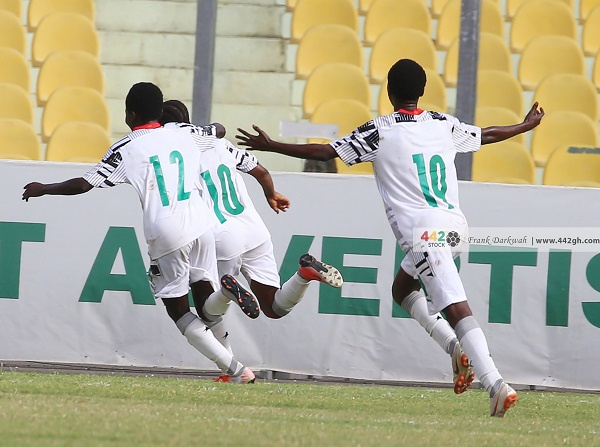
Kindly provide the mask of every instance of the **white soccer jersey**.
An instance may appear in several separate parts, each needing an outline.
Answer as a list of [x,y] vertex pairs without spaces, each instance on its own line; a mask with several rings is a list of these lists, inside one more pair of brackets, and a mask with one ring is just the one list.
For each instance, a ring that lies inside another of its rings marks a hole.
[[481,145],[481,128],[465,124],[451,115],[418,110],[413,112],[401,111],[374,119],[357,128],[350,134],[330,143],[342,160],[348,165],[369,161],[373,162],[375,179],[386,210],[386,214],[398,241],[406,250],[412,246],[413,228],[429,226],[434,231],[436,226],[454,224],[466,221],[459,207],[457,176],[454,161],[456,153],[477,151]]
[[214,215],[201,197],[200,170],[200,154],[199,147],[212,148],[216,140],[213,128],[195,128],[188,132],[159,127],[135,130],[111,146],[102,160],[83,176],[93,187],[111,187],[121,183],[129,183],[134,187],[140,199],[143,211],[144,234],[149,248],[150,259],[157,259],[191,242],[210,229],[215,224]]
[[202,171],[201,176],[205,183],[205,190],[209,193],[204,195],[208,205],[212,208],[220,224],[213,229],[215,236],[218,260],[230,260],[259,246],[271,237],[269,232],[260,216],[256,210],[248,193],[242,175],[236,171],[247,172],[256,167],[258,163],[255,156],[239,149],[226,139],[218,139],[215,144],[215,150],[203,152],[201,158]]

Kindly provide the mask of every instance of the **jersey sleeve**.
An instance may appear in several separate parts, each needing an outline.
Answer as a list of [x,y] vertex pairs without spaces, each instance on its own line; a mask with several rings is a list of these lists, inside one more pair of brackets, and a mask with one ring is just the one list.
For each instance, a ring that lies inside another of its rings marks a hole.
[[238,171],[246,173],[258,166],[258,159],[252,154],[246,151],[235,146],[230,140],[224,139],[225,145],[228,151],[235,157],[236,161],[236,168]]
[[131,140],[126,137],[111,146],[101,161],[86,173],[83,178],[94,187],[101,188],[110,187],[127,182],[127,178],[124,164],[119,149]]
[[452,117],[452,138],[457,152],[462,153],[478,151],[481,147],[481,128],[476,126],[463,123],[455,117]]
[[347,165],[353,165],[358,163],[372,161],[376,158],[379,147],[379,132],[377,127],[375,121],[371,120],[355,129],[352,133],[331,142],[330,144],[336,152],[341,160]]

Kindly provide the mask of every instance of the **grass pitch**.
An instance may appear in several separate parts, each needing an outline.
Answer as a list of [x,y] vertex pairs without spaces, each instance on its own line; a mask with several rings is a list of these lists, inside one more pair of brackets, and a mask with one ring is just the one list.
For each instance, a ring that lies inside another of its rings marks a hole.
[[1,372],[0,377],[0,446],[61,446],[245,446],[516,446],[600,446],[600,394],[580,394],[537,392],[519,392],[520,400],[504,419],[489,418],[489,401],[486,393],[474,389],[458,397],[449,389],[359,385],[322,385],[262,382],[243,386],[202,380],[150,377]]

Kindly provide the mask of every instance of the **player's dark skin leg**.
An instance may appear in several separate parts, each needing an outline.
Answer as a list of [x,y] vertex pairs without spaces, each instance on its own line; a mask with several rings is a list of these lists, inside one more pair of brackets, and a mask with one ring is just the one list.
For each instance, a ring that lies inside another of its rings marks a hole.
[[[392,286],[392,294],[394,301],[399,304],[412,292],[420,290],[421,286],[419,281],[408,274],[403,269],[399,269]],[[453,329],[459,321],[464,318],[473,315],[467,301],[462,301],[464,302],[454,303],[442,310],[443,314]]]
[[204,304],[208,298],[214,291],[212,284],[208,281],[198,281],[190,285],[192,292],[193,299],[196,310],[201,319],[205,321],[209,321],[204,315],[202,311]]
[[251,280],[250,288],[258,300],[263,314],[269,318],[276,319],[281,318],[281,316],[275,313],[272,308],[275,296],[275,294],[279,289],[276,287],[263,284],[253,280]]
[[163,298],[162,300],[166,308],[168,314],[171,319],[176,322],[184,315],[190,311],[189,303],[187,294],[183,296],[178,298]]

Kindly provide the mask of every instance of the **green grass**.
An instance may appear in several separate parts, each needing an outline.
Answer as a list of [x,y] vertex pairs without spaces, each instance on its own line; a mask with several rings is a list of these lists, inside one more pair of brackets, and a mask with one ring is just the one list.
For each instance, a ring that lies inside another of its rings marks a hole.
[[0,376],[0,446],[205,446],[492,446],[586,446],[600,445],[600,394],[581,394],[534,392],[521,392],[518,404],[504,419],[489,418],[489,402],[485,392],[474,390],[457,397],[448,389],[355,385],[322,385],[263,382],[251,385],[216,384],[209,380],[105,375],[84,375],[2,372]]

